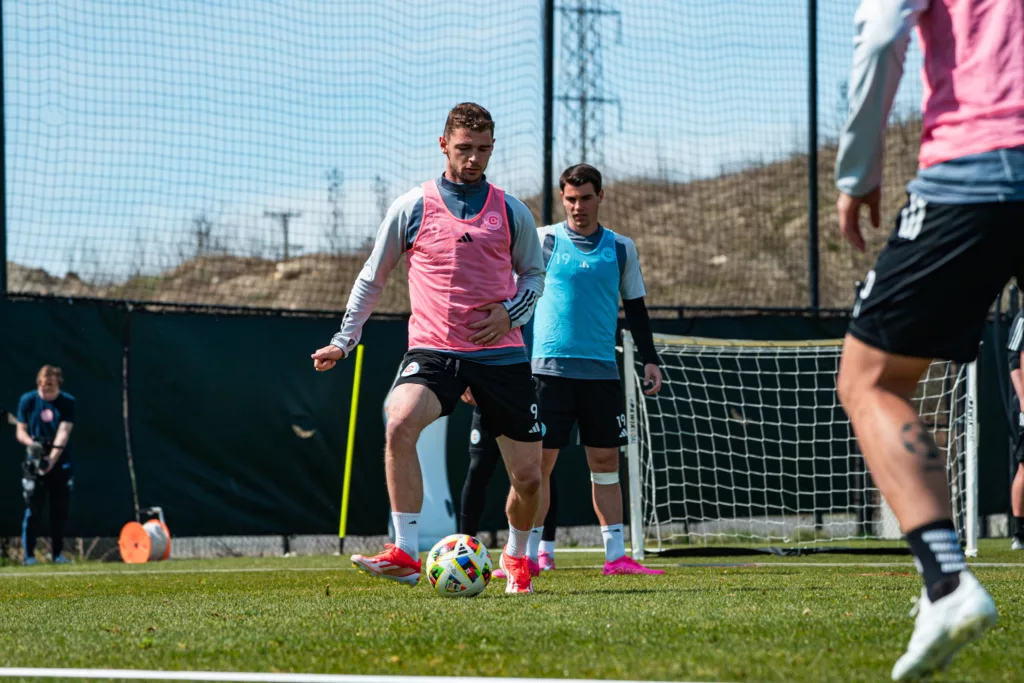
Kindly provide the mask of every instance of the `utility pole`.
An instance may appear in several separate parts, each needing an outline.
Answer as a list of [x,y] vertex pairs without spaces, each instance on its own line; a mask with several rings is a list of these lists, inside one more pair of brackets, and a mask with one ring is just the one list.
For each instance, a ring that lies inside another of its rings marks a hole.
[[543,168],[542,203],[541,212],[543,225],[552,224],[553,196],[553,141],[554,137],[553,124],[554,80],[554,42],[555,0],[543,0],[543,90],[544,94],[543,113]]
[[621,103],[620,98],[606,95],[604,88],[602,23],[605,18],[612,17],[617,20],[617,42],[621,42],[621,12],[605,6],[603,0],[578,0],[572,5],[560,5],[559,10],[562,27],[562,80],[565,89],[556,99],[563,104],[566,114],[563,124],[563,144],[567,163],[574,164],[584,162],[599,164],[603,161],[604,105],[616,105],[621,123]]
[[289,260],[289,239],[288,226],[290,218],[296,218],[302,216],[301,212],[289,212],[285,211],[279,212],[274,212],[268,210],[264,212],[264,216],[270,218],[275,219],[280,221],[283,233],[283,260]]
[[818,211],[819,207],[818,186],[818,91],[817,8],[818,0],[808,0],[808,152],[807,170],[808,182],[808,265],[809,287],[809,307],[812,312],[817,313],[820,305],[820,281],[819,228]]

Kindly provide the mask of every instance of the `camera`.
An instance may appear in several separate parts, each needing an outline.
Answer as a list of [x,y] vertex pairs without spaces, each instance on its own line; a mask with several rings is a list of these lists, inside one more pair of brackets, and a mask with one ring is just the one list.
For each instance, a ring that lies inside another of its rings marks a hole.
[[26,459],[23,465],[24,477],[33,479],[42,477],[45,472],[47,464],[47,456],[51,449],[52,443],[34,441],[32,445],[26,447]]

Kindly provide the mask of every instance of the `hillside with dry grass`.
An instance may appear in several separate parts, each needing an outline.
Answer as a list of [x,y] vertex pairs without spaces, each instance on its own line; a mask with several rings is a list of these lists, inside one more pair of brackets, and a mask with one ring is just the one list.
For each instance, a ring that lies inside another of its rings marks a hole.
[[[607,187],[601,222],[637,243],[651,305],[805,306],[808,301],[808,229],[806,156],[796,155],[785,160],[755,165],[708,179],[682,183],[642,179],[614,182]],[[89,284],[72,273],[60,278],[13,263],[9,264],[8,289],[13,293],[98,297],[142,301],[300,309],[343,310],[351,285],[369,252],[346,255],[310,254],[283,261],[226,255],[196,257],[158,275],[135,277],[106,287]],[[841,241],[833,208],[836,194],[831,179],[837,149],[827,146],[819,152],[818,185],[820,200],[821,306],[846,307],[851,303],[853,283],[867,272],[889,231],[893,217],[903,201],[905,184],[915,172],[919,122],[891,126],[887,141],[882,230],[868,234],[868,253],[862,256]],[[393,275],[376,310],[383,312],[408,311],[404,260],[400,272]],[[525,199],[536,217],[540,215],[540,197]],[[561,206],[556,204],[556,220],[562,220]]]

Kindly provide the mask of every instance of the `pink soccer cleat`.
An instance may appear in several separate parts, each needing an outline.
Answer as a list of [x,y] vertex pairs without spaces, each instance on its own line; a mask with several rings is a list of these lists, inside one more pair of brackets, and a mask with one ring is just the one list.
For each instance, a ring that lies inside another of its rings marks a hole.
[[603,570],[603,575],[633,575],[638,574],[657,575],[664,574],[664,571],[645,567],[628,556],[624,556],[616,560],[605,563]]
[[417,559],[413,559],[409,554],[392,544],[385,544],[385,551],[375,556],[369,557],[358,554],[351,555],[351,560],[354,566],[361,571],[370,575],[395,581],[411,586],[417,585],[421,571],[421,562]]
[[555,562],[554,553],[540,553],[538,558],[539,562],[538,563],[540,571],[550,571],[555,569]]
[[[543,568],[542,565],[527,558],[531,578],[539,576]],[[492,572],[492,578],[503,579],[507,578],[505,571],[499,567]]]
[[527,557],[513,558],[503,552],[500,561],[500,566],[507,579],[506,593],[533,593],[532,578],[529,567],[529,561]]

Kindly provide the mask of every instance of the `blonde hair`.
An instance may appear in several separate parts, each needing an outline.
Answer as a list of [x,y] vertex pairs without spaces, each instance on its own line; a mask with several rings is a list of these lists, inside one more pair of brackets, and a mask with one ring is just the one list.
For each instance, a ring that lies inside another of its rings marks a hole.
[[59,387],[63,382],[63,377],[61,368],[47,364],[41,367],[37,374],[36,380],[37,386],[45,382],[46,379],[50,377],[54,377]]

